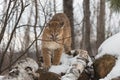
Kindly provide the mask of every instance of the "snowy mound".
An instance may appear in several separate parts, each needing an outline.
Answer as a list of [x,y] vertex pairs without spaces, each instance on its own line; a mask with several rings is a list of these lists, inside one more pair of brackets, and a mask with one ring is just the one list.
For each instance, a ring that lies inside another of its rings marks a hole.
[[115,56],[120,56],[120,33],[118,33],[114,35],[109,38],[102,43],[98,50],[98,53],[95,58],[97,59],[98,58],[104,55],[105,54],[109,54]]

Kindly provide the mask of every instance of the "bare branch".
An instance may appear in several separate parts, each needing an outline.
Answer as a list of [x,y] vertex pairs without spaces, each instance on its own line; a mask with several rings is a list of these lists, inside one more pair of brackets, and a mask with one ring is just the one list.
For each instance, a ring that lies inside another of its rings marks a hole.
[[5,16],[4,24],[0,34],[0,43],[1,45],[1,40],[2,40],[4,35],[7,24],[8,19],[8,15],[10,8],[11,4],[11,0],[9,0],[9,2],[7,10]]
[[[34,27],[34,25],[24,24],[25,25],[20,25],[16,28],[26,27],[27,26]],[[42,26],[37,26],[36,24],[36,27],[44,27]]]
[[[12,40],[14,32],[15,32],[18,24],[20,20],[24,10],[25,10],[25,8],[23,4],[23,1],[21,0],[21,11],[19,15],[18,20],[16,20],[16,22],[14,26],[14,29],[13,29],[9,40],[7,44],[7,46],[4,51],[1,58],[0,65],[0,70],[3,64],[4,58],[10,44]],[[1,74],[1,69],[0,72]]]

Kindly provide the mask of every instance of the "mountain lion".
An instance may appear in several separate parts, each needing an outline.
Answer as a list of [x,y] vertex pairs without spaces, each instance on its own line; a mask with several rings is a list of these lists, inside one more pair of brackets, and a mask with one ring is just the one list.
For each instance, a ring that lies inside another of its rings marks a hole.
[[44,67],[45,69],[49,69],[50,65],[51,67],[51,61],[53,65],[57,65],[60,64],[60,59],[64,49],[66,54],[68,52],[71,50],[71,29],[69,20],[65,14],[63,13],[58,13],[53,16],[53,17],[46,26],[43,32],[42,37],[42,56],[43,54]]

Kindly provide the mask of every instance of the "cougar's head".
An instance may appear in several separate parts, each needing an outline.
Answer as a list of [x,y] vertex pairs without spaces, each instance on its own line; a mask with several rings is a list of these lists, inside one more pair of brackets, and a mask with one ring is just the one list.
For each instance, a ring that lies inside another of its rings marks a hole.
[[64,28],[64,22],[61,23],[57,21],[52,21],[50,22],[49,22],[45,28],[46,30],[46,34],[45,32],[46,36],[50,39],[48,40],[56,41],[62,39],[63,33],[63,28],[64,30],[63,26]]

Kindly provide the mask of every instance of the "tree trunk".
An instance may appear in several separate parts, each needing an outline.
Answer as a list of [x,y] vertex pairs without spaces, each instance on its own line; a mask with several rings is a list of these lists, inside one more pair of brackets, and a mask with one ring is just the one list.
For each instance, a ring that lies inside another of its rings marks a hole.
[[67,16],[69,18],[71,27],[72,39],[72,49],[76,48],[75,47],[74,42],[74,24],[73,20],[74,22],[73,17],[73,0],[63,0],[63,4],[64,12]]
[[99,14],[97,18],[97,47],[98,49],[100,45],[105,39],[105,0],[100,0],[100,7]]
[[41,60],[38,48],[38,44],[37,37],[38,39],[37,34],[37,26],[36,28],[38,21],[38,9],[37,0],[35,0],[35,17],[34,30],[35,37],[36,43],[35,41],[36,53],[37,61],[39,66],[41,66],[41,65],[40,58]]
[[[26,50],[30,44],[30,26],[29,25],[25,27],[25,31],[24,42],[25,40],[24,44],[25,43],[24,49]],[[28,20],[27,24],[30,24],[31,22],[31,17],[29,17]],[[30,15],[28,16],[32,16],[32,9],[31,7]],[[29,50],[28,53],[25,54],[26,57],[30,56],[29,55]]]
[[56,0],[53,0],[54,8],[54,14],[56,14]]
[[90,31],[91,27],[90,20],[90,2],[89,1],[91,0],[84,0],[83,3],[83,10],[84,14],[83,27],[84,32],[82,33],[84,33],[82,38],[83,42],[83,46],[82,44],[83,49],[87,50],[89,54],[92,54],[90,42]]

